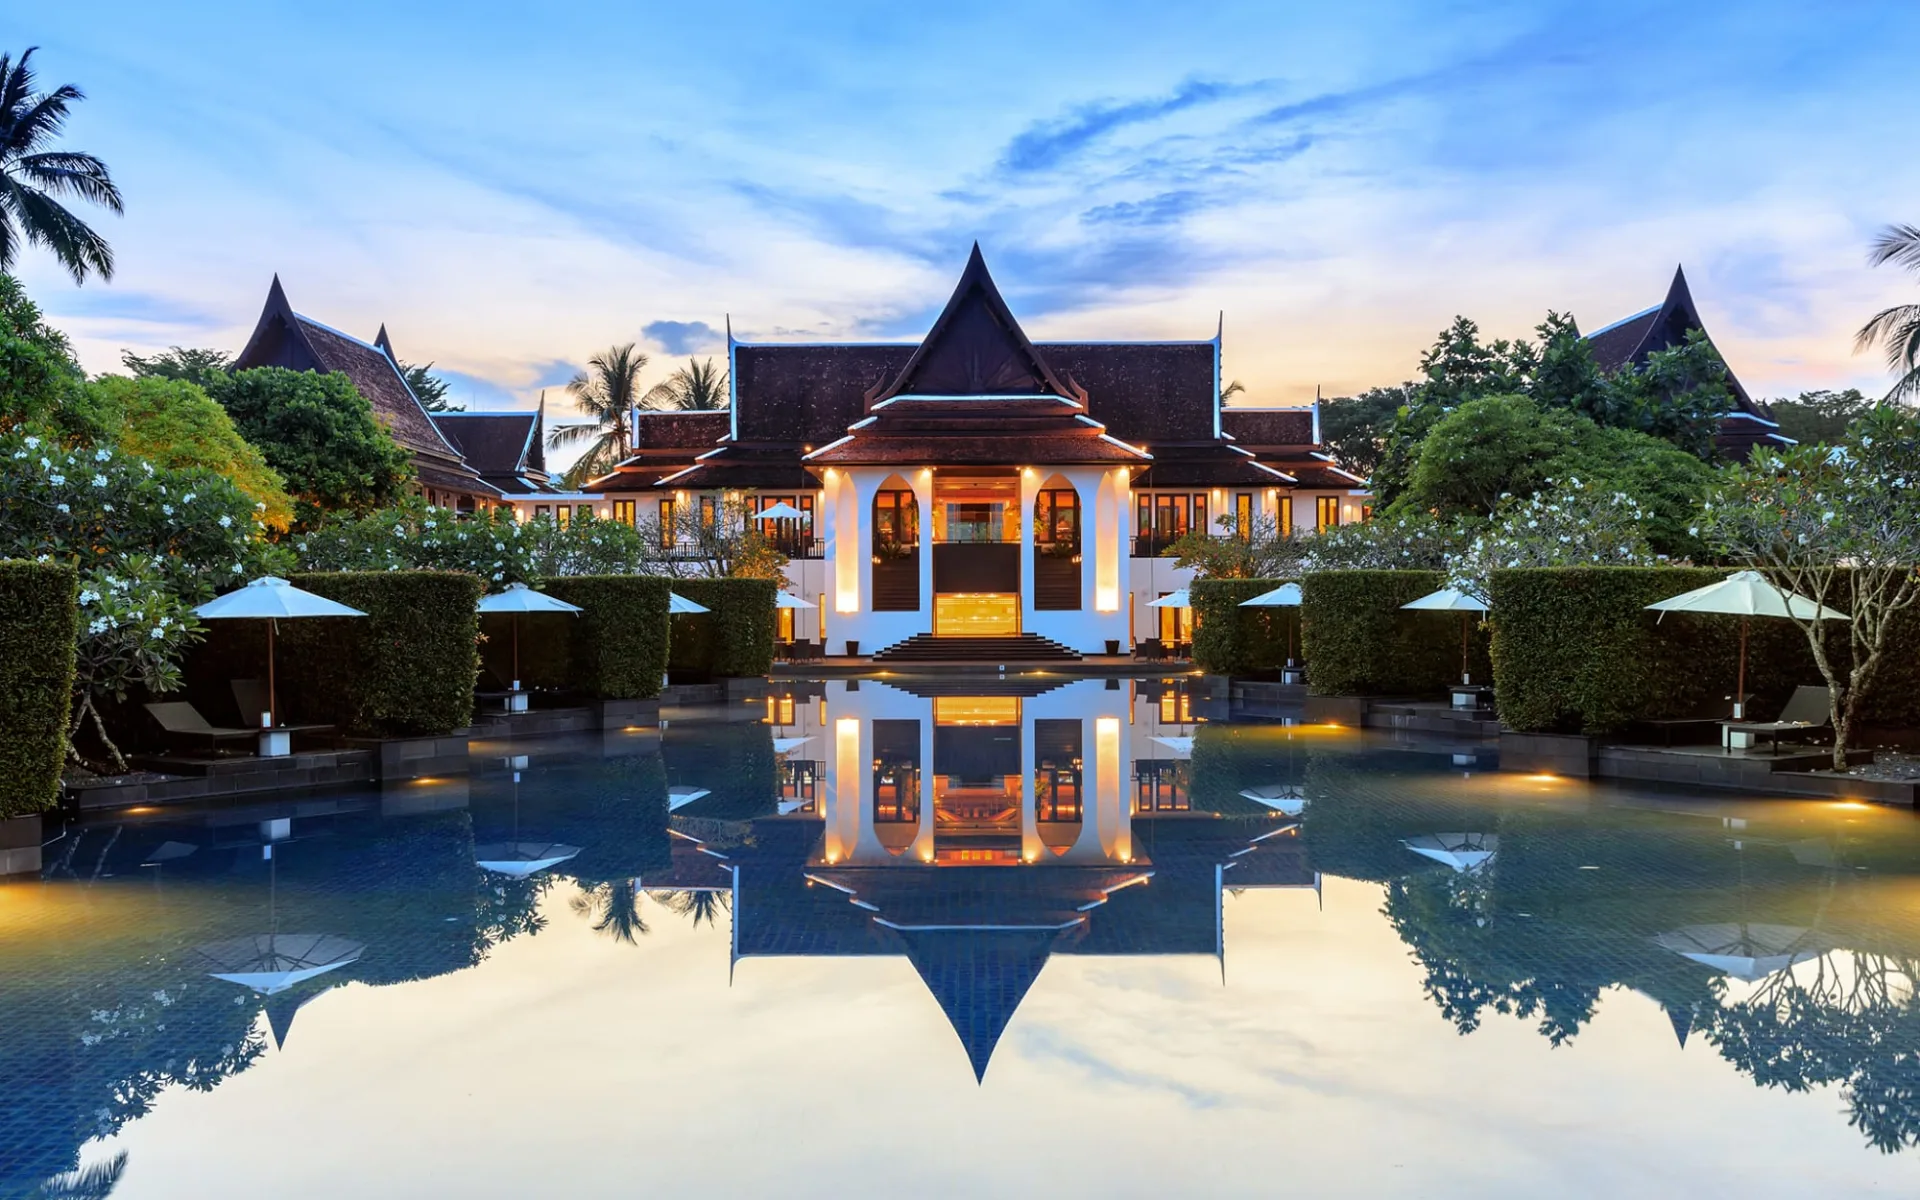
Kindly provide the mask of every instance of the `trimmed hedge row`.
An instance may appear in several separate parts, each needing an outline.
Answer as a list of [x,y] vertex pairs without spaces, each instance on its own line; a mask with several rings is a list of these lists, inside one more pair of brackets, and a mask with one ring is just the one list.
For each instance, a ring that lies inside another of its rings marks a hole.
[[67,747],[67,728],[75,668],[75,650],[79,627],[76,571],[70,566],[0,560],[0,819],[36,813],[56,805]]
[[1242,602],[1281,586],[1284,580],[1208,579],[1194,582],[1189,589],[1194,615],[1192,651],[1195,664],[1208,673],[1243,676],[1276,670],[1287,660],[1290,631],[1297,646],[1299,609],[1284,607],[1241,607]]
[[[1703,714],[1733,697],[1738,673],[1739,619],[1718,614],[1656,614],[1644,606],[1723,579],[1731,572],[1719,569],[1594,567],[1496,571],[1491,578],[1494,679],[1502,722],[1521,732],[1615,733],[1635,722]],[[1797,685],[1823,683],[1804,634],[1790,621],[1761,618],[1750,621],[1746,684],[1752,716],[1774,714]],[[1911,613],[1895,625],[1866,719],[1873,724],[1920,726],[1920,613]],[[1828,651],[1844,666],[1849,635],[1839,624],[1829,634]],[[1844,590],[1833,606],[1847,608]]]
[[566,637],[567,683],[596,699],[642,699],[658,696],[669,659],[669,599],[672,581],[662,577],[616,575],[555,578],[542,588],[548,594],[584,609],[577,617],[554,618]]
[[686,614],[673,617],[668,666],[674,671],[709,677],[751,677],[767,675],[773,667],[776,581],[762,579],[714,578],[671,581],[673,591],[712,610],[706,614]]
[[[1460,672],[1460,617],[1454,613],[1402,612],[1401,605],[1446,586],[1444,573],[1436,571],[1359,570],[1311,573],[1302,580],[1303,645],[1310,691],[1317,695],[1419,696],[1439,693],[1458,680]],[[1475,679],[1492,678],[1484,623],[1477,623],[1471,635],[1470,670]]]
[[471,725],[479,660],[477,604],[485,588],[476,576],[462,572],[395,571],[304,574],[293,579],[298,586],[368,613],[366,618],[333,618],[287,621],[280,624],[282,694],[299,720],[329,722],[351,733],[382,736],[433,736]]

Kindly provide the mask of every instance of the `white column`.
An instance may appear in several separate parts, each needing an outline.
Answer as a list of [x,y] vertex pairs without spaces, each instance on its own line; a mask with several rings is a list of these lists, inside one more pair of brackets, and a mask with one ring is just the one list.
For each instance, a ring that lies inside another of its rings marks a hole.
[[[917,531],[918,542],[920,614],[924,627],[920,632],[933,632],[933,561],[934,557],[933,534],[934,473],[932,468],[923,468],[913,473],[911,482],[916,502],[919,508]],[[929,751],[928,765],[931,760]]]
[[920,720],[919,786],[920,790],[920,809],[917,835],[908,853],[918,861],[931,863],[935,855],[935,807],[936,777],[933,770],[933,754],[934,728],[930,702],[924,705],[925,713]]
[[1045,848],[1037,828],[1035,773],[1036,751],[1034,733],[1035,724],[1028,712],[1028,706],[1022,705],[1021,740],[1021,835],[1023,861],[1030,863],[1038,861],[1043,857]]
[[1034,549],[1034,509],[1042,478],[1042,468],[1022,468],[1019,481],[1019,511],[1021,555],[1020,562],[1020,591],[1021,627],[1023,631],[1031,629],[1035,610],[1033,553]]

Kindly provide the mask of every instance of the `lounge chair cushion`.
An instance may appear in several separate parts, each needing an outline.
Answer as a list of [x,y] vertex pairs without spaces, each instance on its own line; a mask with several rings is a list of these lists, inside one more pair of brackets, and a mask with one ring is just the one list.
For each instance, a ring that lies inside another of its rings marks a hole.
[[257,729],[212,727],[189,701],[146,703],[144,707],[168,733],[217,738],[232,737],[252,737]]

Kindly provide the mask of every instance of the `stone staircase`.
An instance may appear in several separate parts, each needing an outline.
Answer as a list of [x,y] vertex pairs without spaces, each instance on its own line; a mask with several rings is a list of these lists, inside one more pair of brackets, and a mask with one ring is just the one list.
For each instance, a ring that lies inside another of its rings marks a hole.
[[961,663],[993,666],[1013,663],[1080,662],[1082,655],[1058,643],[1031,633],[1001,636],[961,637],[938,637],[924,632],[873,654],[873,662],[889,664],[924,663]]

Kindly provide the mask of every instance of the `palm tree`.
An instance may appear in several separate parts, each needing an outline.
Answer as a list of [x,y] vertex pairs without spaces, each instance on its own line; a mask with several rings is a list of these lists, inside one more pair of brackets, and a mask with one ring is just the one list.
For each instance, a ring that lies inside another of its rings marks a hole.
[[572,490],[591,478],[605,473],[625,457],[631,444],[630,412],[638,400],[638,377],[649,360],[632,342],[611,347],[589,359],[589,370],[576,375],[567,385],[567,390],[591,420],[583,423],[555,425],[547,438],[549,450],[587,443],[587,448],[563,477],[563,485]]
[[104,163],[90,154],[50,149],[63,130],[70,104],[85,98],[74,85],[63,85],[47,93],[35,93],[31,59],[37,47],[22,52],[16,64],[9,55],[0,54],[0,272],[11,271],[23,244],[31,242],[49,249],[80,285],[90,271],[109,281],[113,272],[113,255],[107,241],[55,199],[69,195],[106,208],[117,215],[123,212],[122,198]]
[[1246,389],[1240,381],[1234,380],[1225,385],[1221,390],[1219,396],[1220,403],[1224,406],[1235,396],[1244,393]]
[[[1900,375],[1886,397],[1887,401],[1897,401],[1920,396],[1920,304],[1903,304],[1886,309],[1875,315],[1856,335],[1856,350],[1865,349],[1877,343],[1884,345],[1889,367]],[[1892,262],[1920,275],[1920,227],[1912,225],[1893,225],[1884,230],[1875,241],[1868,260],[1875,267]]]
[[124,1149],[111,1159],[44,1180],[31,1195],[32,1200],[105,1200],[115,1188],[123,1175],[128,1156]]
[[727,371],[716,368],[711,358],[701,362],[690,358],[688,366],[677,370],[670,376],[650,389],[640,401],[643,406],[651,409],[675,411],[715,411],[727,408],[729,401],[729,384]]

